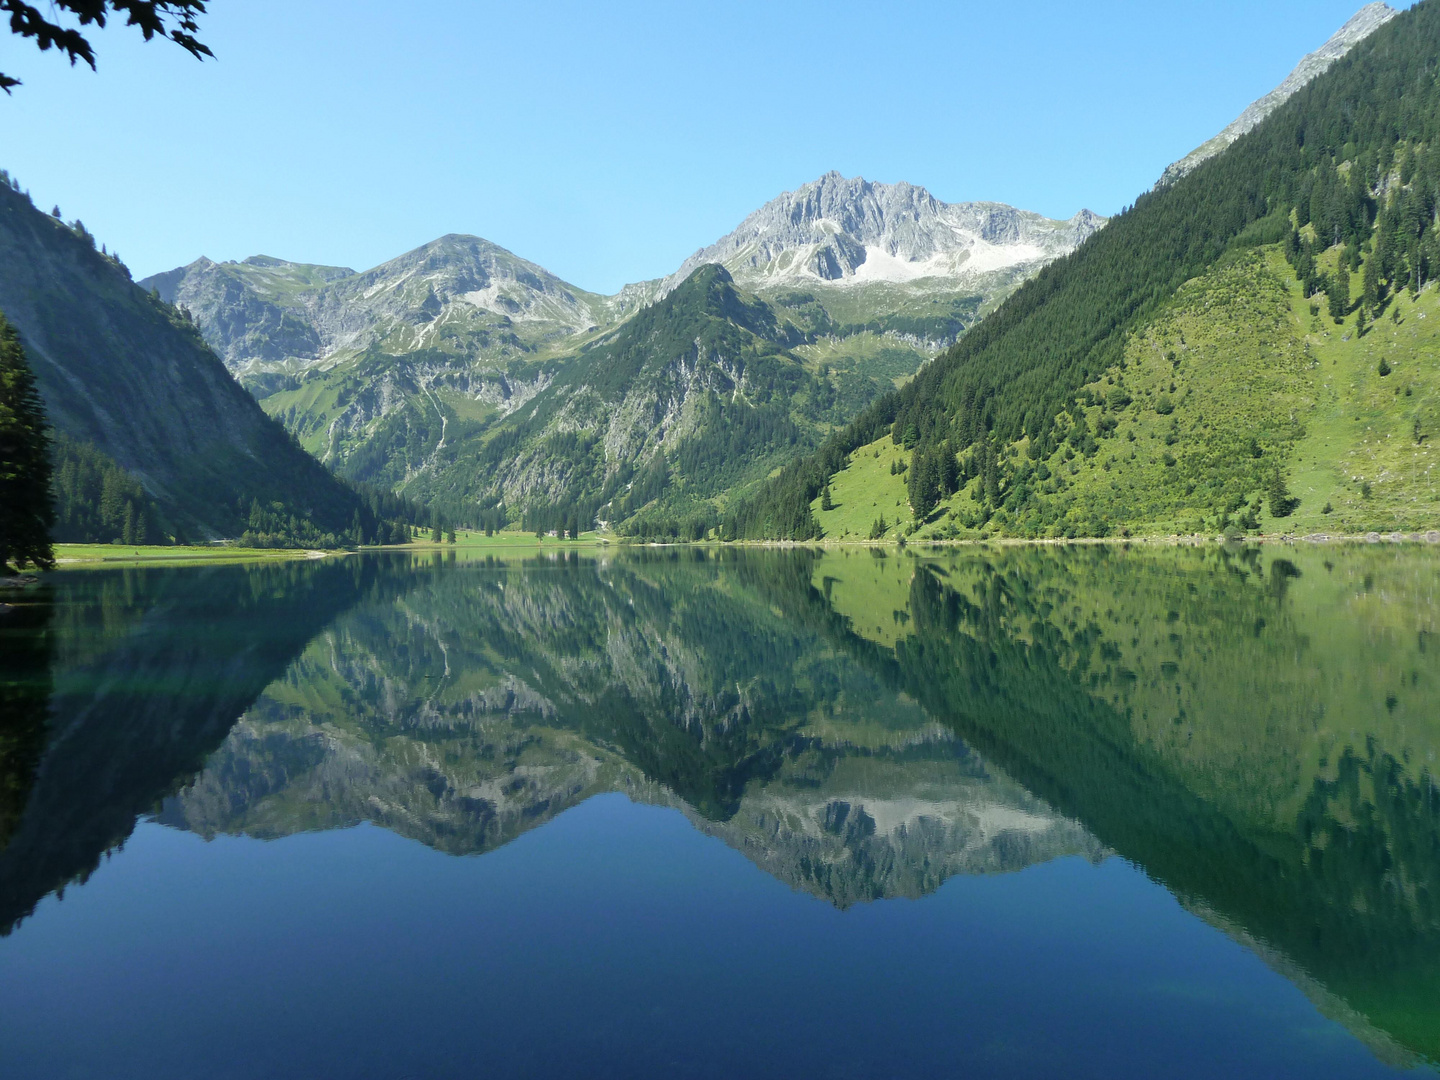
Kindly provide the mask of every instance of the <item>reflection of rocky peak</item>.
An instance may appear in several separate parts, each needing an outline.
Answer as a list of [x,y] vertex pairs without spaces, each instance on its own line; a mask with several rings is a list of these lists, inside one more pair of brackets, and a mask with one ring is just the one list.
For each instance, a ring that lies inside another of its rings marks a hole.
[[780,880],[844,908],[856,903],[891,897],[920,898],[954,875],[1008,872],[1069,854],[1101,859],[1105,849],[1078,823],[1065,818],[952,740],[932,748],[932,759],[866,757],[861,768],[849,768],[856,760],[839,762],[829,781],[815,787],[778,781],[745,795],[735,816],[718,824],[687,813],[699,829],[724,840]]
[[258,723],[248,718],[238,723],[195,781],[163,804],[158,821],[209,837],[230,831],[269,839],[307,830],[341,828],[368,821],[452,855],[489,851],[613,784],[614,766],[601,757],[505,724],[485,742],[486,754],[455,768],[439,740],[401,739],[381,746],[326,727]]
[[370,821],[448,853],[489,851],[596,793],[612,791],[674,807],[781,879],[841,906],[884,896],[923,896],[954,874],[1011,870],[1062,854],[1097,855],[1099,849],[1079,826],[1058,817],[933,723],[915,703],[827,653],[814,638],[765,606],[748,603],[677,567],[636,565],[587,569],[562,562],[517,573],[445,574],[395,600],[356,610],[325,631],[256,702],[194,782],[164,804],[159,820],[201,833],[241,832],[264,837]]
[[396,736],[377,744],[325,726],[259,720],[254,714],[239,722],[193,783],[164,803],[156,819],[209,837],[231,831],[268,839],[307,830],[346,827],[366,820],[450,854],[477,854],[494,849],[595,794],[615,790],[644,801],[676,806],[702,831],[719,838],[783,881],[841,907],[887,897],[926,895],[953,875],[1007,872],[1068,854],[1098,859],[1104,850],[1079,824],[1063,818],[950,739],[932,745],[927,759],[856,756],[855,750],[800,748],[773,781],[751,785],[733,818],[715,822],[605,749],[558,732],[497,718],[462,730]]

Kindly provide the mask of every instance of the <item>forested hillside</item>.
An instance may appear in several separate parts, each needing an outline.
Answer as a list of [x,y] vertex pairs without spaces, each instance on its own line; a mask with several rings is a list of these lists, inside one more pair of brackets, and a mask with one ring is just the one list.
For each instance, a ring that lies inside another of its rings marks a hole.
[[165,538],[161,512],[140,483],[103,452],[60,433],[54,437],[52,444],[53,470],[52,490],[56,511],[53,539],[59,543],[104,543],[147,544],[162,543]]
[[[1134,526],[1147,531],[1188,527],[1260,528],[1258,502],[1273,525],[1294,512],[1292,485],[1305,461],[1334,475],[1308,480],[1314,491],[1354,489],[1344,524],[1353,530],[1439,519],[1414,491],[1404,513],[1373,498],[1377,487],[1399,471],[1424,470],[1427,389],[1400,386],[1352,411],[1349,428],[1333,420],[1351,406],[1351,385],[1326,387],[1321,354],[1335,367],[1373,361],[1377,378],[1425,353],[1426,287],[1440,267],[1434,218],[1440,173],[1440,7],[1428,0],[1384,26],[1233,146],[1173,185],[1145,196],[1071,255],[1046,269],[899,392],[888,394],[810,457],[796,463],[728,516],[728,536],[815,538],[825,529],[814,513],[832,476],[892,442],[905,457],[906,473],[871,493],[878,512],[898,486],[908,530],[931,523],[951,483],[969,498],[941,528],[990,530],[1019,535],[1105,535]],[[1126,494],[1098,514],[1073,483],[1096,457],[1109,477],[1164,491],[1166,506],[1145,511]],[[1249,427],[1280,383],[1297,396],[1280,419]],[[1372,478],[1353,468],[1368,440],[1387,442],[1387,458]],[[1200,391],[1187,379],[1211,382],[1209,409],[1182,417],[1175,411]],[[1146,418],[1160,417],[1162,450],[1143,454],[1131,444],[1157,425]],[[1133,368],[1159,352],[1174,378]],[[1376,319],[1388,319],[1396,332],[1379,358]],[[1307,439],[1323,431],[1324,452],[1303,457]],[[1213,345],[1208,355],[1191,354],[1196,333]],[[1396,429],[1404,429],[1412,453],[1398,456]],[[1216,364],[1229,365],[1233,378],[1215,382]],[[1157,462],[1162,472],[1154,482],[1138,479]],[[1143,378],[1147,396],[1141,401],[1128,387]],[[1294,268],[1276,276],[1280,251]],[[1298,300],[1290,304],[1283,281],[1293,281]],[[1410,338],[1398,330],[1413,309]]]
[[481,506],[485,522],[521,519],[526,529],[587,529],[600,519],[629,534],[700,538],[717,523],[726,493],[762,478],[793,456],[814,449],[827,430],[855,413],[874,390],[870,383],[841,380],[822,366],[806,364],[788,348],[804,336],[761,300],[737,288],[722,266],[703,266],[669,295],[566,364],[549,387],[521,409],[476,437],[453,424],[431,465],[406,488],[407,494],[450,508]]

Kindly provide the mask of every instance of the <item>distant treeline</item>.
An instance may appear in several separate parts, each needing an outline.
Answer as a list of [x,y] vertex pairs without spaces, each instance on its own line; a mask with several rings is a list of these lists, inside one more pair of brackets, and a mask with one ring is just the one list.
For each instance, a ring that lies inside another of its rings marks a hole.
[[242,546],[264,548],[288,548],[299,547],[332,548],[351,546],[401,544],[410,542],[413,528],[429,528],[436,533],[451,528],[436,515],[395,493],[352,483],[341,478],[340,482],[354,493],[358,503],[349,529],[337,532],[321,529],[310,519],[277,502],[264,505],[253,499],[247,511],[246,527],[239,540]]
[[52,490],[56,514],[52,537],[58,543],[87,543],[162,544],[172,542],[172,537],[166,535],[159,509],[140,484],[111,458],[91,445],[72,439],[61,432],[52,435]]
[[[52,485],[55,519],[52,538],[57,543],[181,544],[202,539],[168,517],[136,478],[100,449],[60,433],[51,434]],[[355,497],[356,505],[350,528],[340,531],[318,527],[310,517],[275,501],[265,505],[254,499],[236,508],[246,526],[238,541],[246,547],[332,547],[408,543],[414,528],[448,531],[452,528],[444,519],[397,494],[342,481]]]

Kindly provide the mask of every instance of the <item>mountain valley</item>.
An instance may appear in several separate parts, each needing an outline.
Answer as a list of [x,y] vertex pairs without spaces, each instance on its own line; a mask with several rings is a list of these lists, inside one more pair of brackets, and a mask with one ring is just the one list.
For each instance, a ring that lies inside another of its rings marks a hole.
[[[1428,371],[1440,168],[1423,86],[1390,84],[1428,49],[1429,7],[1403,13],[1371,3],[1223,132],[1169,169],[1158,186],[1112,222],[1085,210],[1062,222],[992,202],[945,203],[911,183],[876,183],[831,172],[773,199],[667,276],[626,286],[612,297],[585,291],[483,238],[451,233],[367,271],[256,256],[237,262],[197,261],[138,283],[83,228],[44,216],[6,184],[10,276],[0,275],[0,300],[35,357],[69,491],[129,473],[123,536],[399,537],[386,515],[572,535],[598,527],[631,538],[884,540],[1321,530],[1416,529],[1433,523],[1427,456],[1435,394]],[[63,498],[65,530],[90,520]],[[79,361],[118,350],[125,363]]]
[[[823,3],[744,9],[439,4],[439,13],[329,2],[285,12],[201,0],[15,2],[0,107],[13,117],[7,151],[38,190],[0,169],[0,1077],[1440,1077],[1440,4],[958,10],[954,4],[840,19]],[[913,184],[839,173],[930,174],[951,195],[1007,195],[1059,217],[988,201],[946,202]],[[114,242],[147,271],[208,256],[136,281]],[[592,292],[482,236],[538,255]]]
[[[449,235],[365,273],[256,256],[239,263],[196,262],[140,283],[190,313],[236,378],[319,459],[343,475],[440,504],[451,517],[473,519],[477,501],[510,507],[510,522],[532,507],[539,514],[575,496],[566,468],[542,483],[523,461],[498,461],[490,447],[506,445],[518,423],[534,434],[533,421],[506,421],[557,382],[576,384],[565,372],[595,348],[604,348],[638,312],[665,300],[704,266],[722,265],[754,304],[767,307],[762,333],[804,382],[824,387],[786,423],[798,429],[783,445],[809,450],[831,425],[845,422],[878,393],[903,382],[1042,266],[1070,251],[1105,223],[1087,210],[1065,223],[991,203],[945,204],[915,186],[877,184],[832,173],[774,200],[668,277],[628,286],[612,298],[588,293],[480,238]],[[652,464],[661,442],[672,451],[680,434],[665,426],[635,454],[605,444],[602,479],[585,491],[586,510],[597,512],[621,490],[608,482]],[[713,522],[722,490],[764,471],[746,443],[741,466],[681,498],[693,521]],[[543,402],[535,407],[556,420],[547,436],[570,435],[569,421]],[[774,422],[752,415],[749,426]],[[749,407],[743,393],[731,405]]]

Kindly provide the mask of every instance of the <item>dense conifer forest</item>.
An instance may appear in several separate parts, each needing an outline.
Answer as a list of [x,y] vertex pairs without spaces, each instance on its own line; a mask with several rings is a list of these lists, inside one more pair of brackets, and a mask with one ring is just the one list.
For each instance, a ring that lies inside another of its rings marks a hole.
[[[58,543],[110,543],[130,545],[181,544],[203,538],[188,536],[182,526],[171,523],[140,482],[99,449],[59,433],[52,438],[52,495],[56,515],[51,537]],[[238,539],[243,546],[277,548],[306,546],[332,548],[350,545],[407,543],[415,527],[449,528],[441,518],[390,492],[350,484],[357,506],[349,530],[325,529],[310,517],[279,503],[264,504],[252,499],[248,507],[239,507],[246,527]]]
[[106,454],[91,446],[62,434],[55,435],[52,452],[53,462],[52,489],[56,513],[53,539],[60,543],[119,543],[137,545],[164,543],[168,541],[157,505],[145,492],[143,486]]

